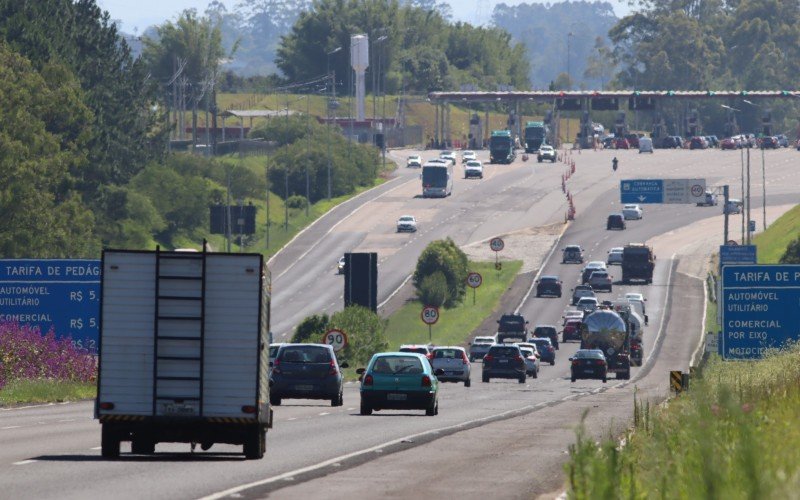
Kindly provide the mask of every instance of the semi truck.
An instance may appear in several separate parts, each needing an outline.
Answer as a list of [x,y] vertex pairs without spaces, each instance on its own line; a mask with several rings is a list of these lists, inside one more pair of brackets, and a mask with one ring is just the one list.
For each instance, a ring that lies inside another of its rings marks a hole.
[[587,315],[581,323],[581,349],[598,349],[602,351],[606,358],[609,373],[616,373],[616,379],[630,379],[631,363],[630,359],[631,345],[631,337],[628,326],[618,313],[607,309],[599,309]]
[[515,158],[514,141],[510,130],[497,130],[492,132],[489,143],[490,163],[504,163],[509,164],[513,162]]
[[133,454],[153,454],[157,443],[166,442],[199,443],[205,451],[216,443],[242,445],[246,459],[260,459],[264,456],[267,430],[272,426],[272,410],[269,403],[269,374],[270,276],[261,254],[233,254],[207,252],[200,252],[105,250],[102,256],[99,361],[95,415],[101,425],[101,455],[107,458],[118,458],[122,441],[130,441]]
[[640,243],[631,243],[623,247],[621,268],[622,266],[622,283],[628,283],[634,280],[644,281],[646,285],[652,283],[656,257],[651,247]]
[[538,121],[530,121],[526,123],[524,130],[525,148],[525,153],[536,153],[543,144],[546,144],[546,140],[548,133],[548,127],[544,122]]

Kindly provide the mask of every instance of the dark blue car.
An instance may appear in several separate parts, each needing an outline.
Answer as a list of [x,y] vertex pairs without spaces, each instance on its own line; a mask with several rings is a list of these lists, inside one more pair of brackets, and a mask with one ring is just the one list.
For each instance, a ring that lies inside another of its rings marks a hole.
[[555,365],[555,349],[550,339],[548,338],[533,338],[528,342],[536,344],[538,351],[540,355],[540,361],[549,363],[551,365]]
[[332,406],[341,406],[343,402],[343,379],[341,368],[347,368],[347,363],[339,364],[332,347],[327,344],[284,344],[280,346],[274,361],[270,362],[271,367],[270,380],[270,403],[275,406],[280,405],[283,399],[321,399],[330,400]]

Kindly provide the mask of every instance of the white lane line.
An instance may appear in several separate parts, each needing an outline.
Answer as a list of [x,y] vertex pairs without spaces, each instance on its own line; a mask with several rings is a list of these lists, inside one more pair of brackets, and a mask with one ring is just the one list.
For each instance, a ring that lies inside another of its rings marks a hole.
[[8,430],[12,429],[21,428],[22,426],[15,425],[13,426],[7,426],[0,428],[0,430]]
[[24,460],[16,462],[15,462],[11,465],[25,465],[37,462],[37,460],[30,459],[28,460]]
[[63,423],[76,421],[76,419],[62,419],[57,421],[59,423]]
[[90,451],[98,451],[102,449],[102,447],[98,446],[99,447],[94,447],[90,448]]
[[386,299],[376,307],[381,308],[387,304],[406,284],[413,276],[413,274],[409,274],[403,281]]
[[288,418],[287,421],[293,421],[298,419],[295,417],[290,417],[292,418]]
[[323,412],[319,413],[319,416],[325,416],[331,414],[328,412]]

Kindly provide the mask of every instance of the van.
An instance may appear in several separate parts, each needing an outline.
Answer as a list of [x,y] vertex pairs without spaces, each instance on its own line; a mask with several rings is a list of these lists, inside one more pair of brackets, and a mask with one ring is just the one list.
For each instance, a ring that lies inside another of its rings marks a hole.
[[723,213],[732,214],[740,214],[742,210],[743,202],[739,199],[729,198],[727,203],[724,208]]
[[651,138],[641,137],[639,140],[639,153],[647,152],[652,153],[654,152],[653,147],[653,142]]
[[703,198],[697,202],[697,206],[713,206],[718,204],[717,198],[713,192],[709,191],[705,191]]

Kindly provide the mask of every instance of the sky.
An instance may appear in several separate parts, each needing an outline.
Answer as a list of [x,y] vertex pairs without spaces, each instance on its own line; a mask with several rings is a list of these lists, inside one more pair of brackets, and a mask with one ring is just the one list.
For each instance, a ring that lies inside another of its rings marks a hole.
[[[188,8],[195,8],[202,14],[210,0],[97,0],[97,4],[104,10],[108,11],[112,19],[121,21],[121,30],[126,33],[133,34],[142,33],[147,27],[175,19],[179,13]],[[487,16],[487,20],[495,4],[502,2],[496,0],[446,0],[451,6],[456,20],[482,23],[485,19],[477,20],[475,15],[480,12]],[[630,11],[625,0],[608,0],[614,7],[617,15],[621,16]],[[222,3],[231,11],[238,0],[223,0]],[[508,5],[522,4],[522,0],[503,0]],[[546,3],[539,0],[528,0],[528,3]]]

